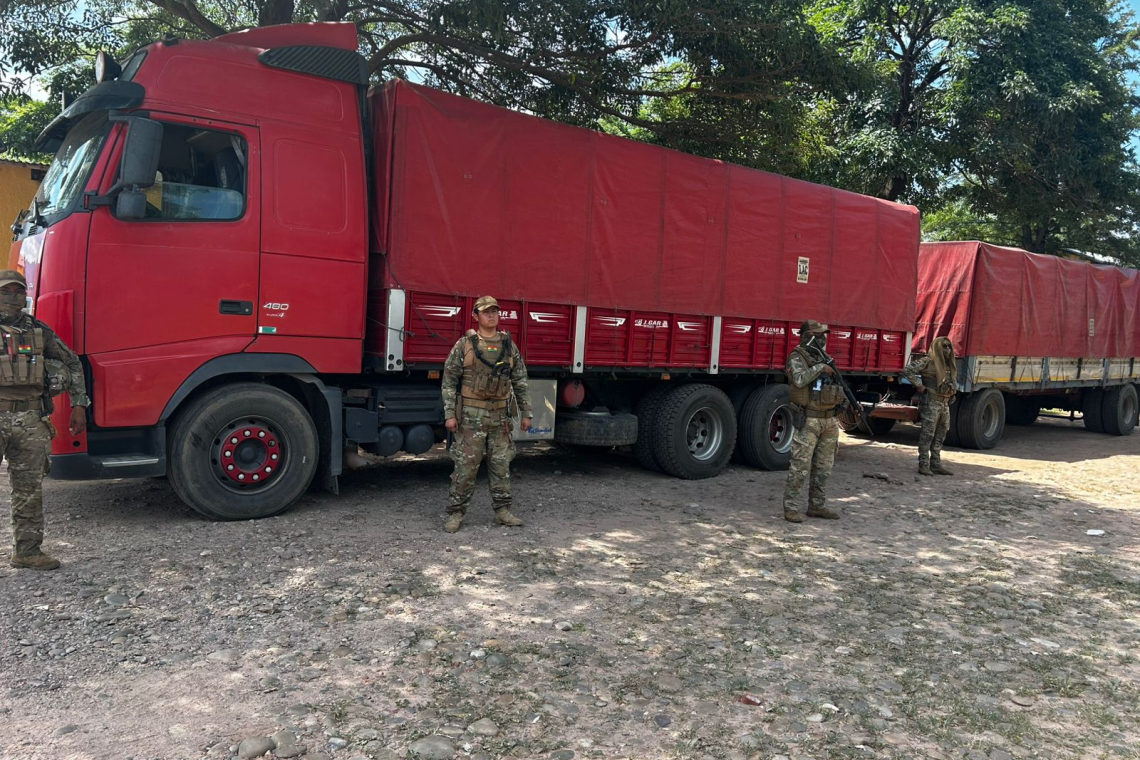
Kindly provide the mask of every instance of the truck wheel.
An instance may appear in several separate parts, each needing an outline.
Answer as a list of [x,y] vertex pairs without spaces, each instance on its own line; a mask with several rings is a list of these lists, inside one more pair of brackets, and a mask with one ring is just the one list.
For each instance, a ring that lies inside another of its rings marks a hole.
[[554,440],[559,443],[581,446],[604,447],[622,446],[635,443],[637,439],[638,419],[632,414],[624,413],[612,414],[608,412],[565,411],[556,414]]
[[1006,422],[1013,425],[1024,426],[1033,425],[1040,413],[1040,401],[1030,397],[1007,395],[1005,399],[1006,405]]
[[1004,430],[1006,412],[1003,394],[998,390],[992,388],[970,394],[963,402],[958,414],[959,432],[959,439],[965,448],[982,449],[992,449],[1000,439]]
[[635,458],[642,467],[653,472],[663,472],[656,458],[653,433],[655,429],[655,422],[658,410],[663,399],[675,387],[668,385],[660,385],[651,389],[640,398],[635,409],[635,414],[638,421],[638,438],[634,445]]
[[1123,436],[1130,435],[1136,426],[1138,404],[1136,387],[1132,383],[1114,387],[1104,393],[1101,417],[1105,433],[1112,435]]
[[1087,430],[1098,433],[1105,433],[1106,431],[1102,414],[1105,396],[1104,391],[1100,389],[1085,389],[1082,396],[1082,411],[1083,423]]
[[770,471],[787,470],[790,463],[793,436],[795,431],[789,396],[789,387],[785,384],[774,384],[755,389],[746,400],[740,416],[739,439],[738,447],[743,462],[753,467]]
[[303,495],[317,471],[318,437],[315,425],[304,407],[284,391],[264,384],[244,383],[219,387],[193,402],[176,420],[170,437],[170,480],[175,493],[192,509],[213,520],[236,520],[269,517],[285,511]]
[[737,435],[737,422],[731,402],[722,390],[706,384],[690,384],[673,389],[663,398],[657,411],[654,432],[654,451],[657,461],[666,473],[682,479],[701,479],[715,476],[725,469],[733,453]]

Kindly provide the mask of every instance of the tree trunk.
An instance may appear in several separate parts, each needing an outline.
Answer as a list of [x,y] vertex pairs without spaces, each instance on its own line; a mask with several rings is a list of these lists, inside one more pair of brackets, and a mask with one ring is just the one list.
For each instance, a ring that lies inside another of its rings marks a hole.
[[1039,225],[1026,223],[1022,225],[1020,247],[1030,252],[1039,253],[1045,253],[1046,249],[1046,244],[1050,229],[1050,224],[1047,222]]
[[889,180],[881,197],[892,202],[897,202],[907,187],[908,177],[901,175],[896,175]]
[[258,26],[267,26],[292,23],[294,13],[294,0],[263,0],[259,8],[258,21]]

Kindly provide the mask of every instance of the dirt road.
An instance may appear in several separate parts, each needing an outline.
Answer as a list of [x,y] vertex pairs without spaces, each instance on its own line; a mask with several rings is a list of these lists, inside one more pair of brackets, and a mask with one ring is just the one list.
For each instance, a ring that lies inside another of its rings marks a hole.
[[66,564],[50,574],[0,569],[0,758],[227,758],[276,748],[278,757],[673,758],[1087,758],[1140,756],[1140,499],[1140,439],[1093,435],[1068,422],[1047,419],[1033,428],[1013,429],[994,453],[948,451],[955,478],[915,478],[916,428],[902,427],[882,441],[843,440],[830,495],[845,519],[790,525],[779,516],[782,475],[734,467],[717,479],[687,483],[639,470],[630,459],[531,449],[516,459],[516,497],[525,529],[494,527],[484,480],[465,529],[454,536],[440,532],[450,463],[439,453],[381,463],[343,478],[341,497],[312,494],[287,515],[259,522],[210,524],[181,508],[164,480],[47,484],[48,549]]

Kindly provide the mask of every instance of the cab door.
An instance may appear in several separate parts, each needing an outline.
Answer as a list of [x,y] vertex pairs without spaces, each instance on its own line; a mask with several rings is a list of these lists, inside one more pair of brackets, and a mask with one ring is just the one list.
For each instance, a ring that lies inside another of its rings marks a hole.
[[[93,212],[87,266],[86,353],[94,355],[181,343],[187,354],[229,353],[255,335],[260,243],[259,146],[257,128],[214,121],[155,115],[151,117],[165,125],[156,184],[147,190],[147,209],[144,219],[118,220],[113,207],[100,207]],[[113,159],[99,190],[105,193],[116,180],[118,161]],[[126,131],[119,130],[116,150],[121,151]]]

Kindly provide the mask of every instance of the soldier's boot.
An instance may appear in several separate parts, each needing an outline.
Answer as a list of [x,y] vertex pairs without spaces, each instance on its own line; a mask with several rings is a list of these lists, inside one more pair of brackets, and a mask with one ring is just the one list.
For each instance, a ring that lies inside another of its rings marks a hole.
[[932,461],[929,468],[930,472],[936,475],[943,475],[948,476],[953,475],[953,472],[943,466],[940,461]]
[[934,474],[929,464],[924,463],[920,463],[918,470],[918,474],[926,476],[933,476]]
[[495,516],[497,521],[502,525],[510,527],[520,527],[524,525],[523,521],[512,513],[509,507],[503,507],[495,509]]
[[457,533],[461,528],[464,517],[464,513],[459,511],[450,513],[444,525],[444,531],[448,533]]
[[800,512],[793,510],[784,509],[784,516],[785,520],[794,523],[802,523],[804,519]]
[[10,565],[15,568],[31,569],[48,571],[59,568],[61,564],[58,560],[37,550],[33,553],[21,555],[13,554],[10,559]]
[[836,520],[840,519],[840,514],[824,506],[818,507],[810,507],[807,512],[808,517]]

